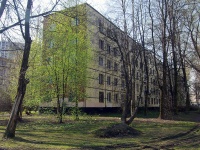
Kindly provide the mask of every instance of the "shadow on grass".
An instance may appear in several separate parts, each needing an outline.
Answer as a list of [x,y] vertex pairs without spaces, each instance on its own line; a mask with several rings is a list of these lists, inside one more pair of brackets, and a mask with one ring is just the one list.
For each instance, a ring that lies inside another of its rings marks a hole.
[[175,139],[186,136],[190,134],[195,131],[200,129],[200,125],[197,125],[193,127],[193,128],[186,132],[177,134],[175,135],[170,136],[159,139],[161,140],[168,140]]
[[37,147],[40,145],[45,145],[45,147],[50,148],[48,147],[54,146],[58,146],[58,147],[62,146],[71,147],[75,147],[79,148],[81,147],[81,143],[80,145],[76,143],[73,144],[67,143],[64,144],[64,143],[57,141],[59,142],[55,141],[54,142],[50,141],[49,142],[47,141],[31,140],[25,139],[21,137],[15,137],[14,140],[18,142],[23,142],[28,144],[26,145],[33,144],[37,145]]
[[[183,147],[187,148],[191,148],[191,145],[194,148],[199,148],[200,146],[200,135],[198,133],[200,130],[200,125],[198,124],[191,129],[185,132],[176,134],[175,135],[171,135],[166,137],[156,138],[155,140],[155,137],[152,141],[146,142],[145,143],[146,145],[150,145],[155,147],[159,149],[168,149],[176,147],[183,148]],[[165,142],[164,143],[166,144],[159,144],[161,143]],[[196,134],[197,132],[197,136]]]

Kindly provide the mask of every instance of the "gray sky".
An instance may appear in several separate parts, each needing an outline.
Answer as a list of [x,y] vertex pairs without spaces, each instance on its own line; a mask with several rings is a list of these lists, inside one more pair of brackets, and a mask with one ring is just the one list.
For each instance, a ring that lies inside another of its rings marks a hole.
[[107,5],[105,4],[109,1],[107,0],[87,0],[88,5],[89,4],[96,9],[102,13],[106,13],[105,12],[107,9]]

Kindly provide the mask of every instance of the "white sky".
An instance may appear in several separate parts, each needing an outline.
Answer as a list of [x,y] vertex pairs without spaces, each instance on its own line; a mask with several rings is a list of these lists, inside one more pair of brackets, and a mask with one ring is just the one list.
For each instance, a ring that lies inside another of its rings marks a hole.
[[107,10],[107,5],[106,5],[108,1],[109,0],[87,0],[88,5],[89,4],[97,10],[102,13],[105,13]]

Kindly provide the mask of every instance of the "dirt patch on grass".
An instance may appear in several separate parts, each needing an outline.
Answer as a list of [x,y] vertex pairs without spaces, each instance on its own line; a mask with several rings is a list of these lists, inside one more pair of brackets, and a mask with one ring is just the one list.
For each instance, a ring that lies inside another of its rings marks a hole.
[[130,137],[137,136],[141,134],[141,132],[125,124],[119,123],[121,124],[115,124],[106,128],[100,129],[95,132],[95,135],[98,137],[108,138],[115,137]]

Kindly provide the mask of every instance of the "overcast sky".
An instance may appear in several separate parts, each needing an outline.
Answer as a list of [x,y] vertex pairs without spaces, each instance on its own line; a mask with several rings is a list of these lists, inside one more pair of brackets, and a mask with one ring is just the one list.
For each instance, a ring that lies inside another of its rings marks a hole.
[[106,5],[108,1],[109,0],[87,0],[88,5],[89,4],[101,13],[103,14],[106,13],[107,9],[107,5]]

